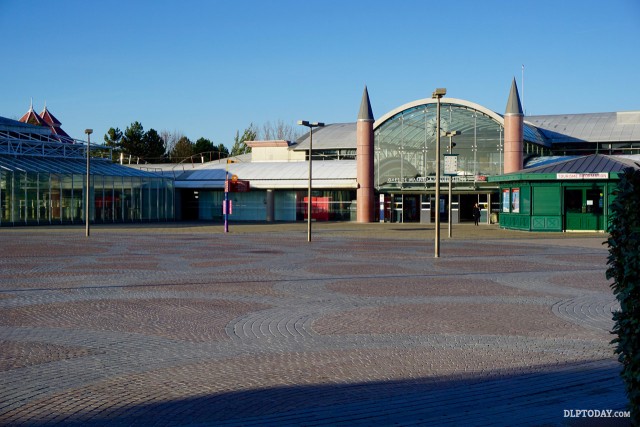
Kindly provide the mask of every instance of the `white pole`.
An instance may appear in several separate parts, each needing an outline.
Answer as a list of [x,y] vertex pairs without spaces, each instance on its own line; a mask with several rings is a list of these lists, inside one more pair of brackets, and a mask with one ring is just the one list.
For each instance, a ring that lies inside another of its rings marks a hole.
[[524,114],[525,116],[526,114],[525,102],[524,93],[524,75],[525,67],[523,63],[522,65],[522,103]]

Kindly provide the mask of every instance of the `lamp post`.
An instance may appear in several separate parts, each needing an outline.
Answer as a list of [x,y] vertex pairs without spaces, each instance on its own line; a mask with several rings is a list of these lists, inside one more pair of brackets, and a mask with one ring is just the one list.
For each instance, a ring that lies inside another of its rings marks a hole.
[[85,214],[86,237],[90,237],[90,220],[89,216],[90,206],[90,136],[93,132],[93,129],[85,129],[85,133],[87,134],[88,141],[87,139],[86,158],[86,191]]
[[314,122],[304,121],[300,120],[302,121],[298,121],[298,125],[307,126],[310,130],[309,157],[308,180],[307,215],[308,222],[307,227],[307,234],[308,242],[311,242],[311,234],[312,200],[312,142],[313,128],[318,127],[323,127],[325,124],[321,122]]
[[436,201],[435,220],[435,252],[434,257],[439,259],[440,253],[440,135],[441,132],[440,127],[440,116],[441,106],[440,101],[443,96],[446,95],[446,88],[436,88],[432,95],[432,98],[437,100],[436,121],[436,156],[435,197]]
[[[448,210],[449,214],[448,229],[448,237],[451,238],[452,236],[452,176],[449,172],[448,193]],[[453,155],[452,150],[455,145],[452,140],[453,136],[461,135],[461,131],[448,131],[445,135],[449,137],[449,155]],[[447,171],[444,172],[447,173]]]

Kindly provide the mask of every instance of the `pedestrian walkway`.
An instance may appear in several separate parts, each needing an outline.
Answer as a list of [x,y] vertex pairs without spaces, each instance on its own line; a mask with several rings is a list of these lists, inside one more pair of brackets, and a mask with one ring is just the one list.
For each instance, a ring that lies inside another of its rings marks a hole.
[[433,225],[413,224],[313,223],[313,240],[307,243],[306,224],[232,224],[227,235],[220,225],[168,223],[164,224],[94,226],[88,239],[80,226],[0,229],[0,425],[28,426],[73,425],[209,426],[354,425],[597,425],[625,425],[626,419],[569,418],[570,410],[625,410],[626,399],[611,341],[611,311],[618,308],[605,277],[607,250],[605,234],[561,234],[506,231],[492,225],[459,224],[448,239],[444,225],[439,259],[434,257]]

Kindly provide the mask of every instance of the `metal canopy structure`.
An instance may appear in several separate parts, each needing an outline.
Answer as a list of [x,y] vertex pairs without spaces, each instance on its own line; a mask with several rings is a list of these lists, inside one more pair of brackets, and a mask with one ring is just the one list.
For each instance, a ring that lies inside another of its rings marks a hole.
[[[87,217],[93,222],[124,222],[148,220],[170,220],[175,218],[173,180],[152,173],[115,164],[110,160],[110,151],[106,146],[92,146],[91,154],[107,155],[109,159],[95,158],[91,159],[91,184],[87,186],[87,142],[67,138],[61,141],[60,134],[55,134],[49,126],[29,124],[0,117],[0,226],[10,225],[86,223]],[[53,116],[47,117],[54,127],[58,122]]]
[[[85,141],[74,139],[69,139],[70,142],[61,142],[60,137],[54,134],[49,127],[34,125],[0,117],[0,155],[23,156],[31,156],[51,158],[76,158],[85,159],[87,146]],[[94,150],[99,150],[101,153],[105,151],[109,152],[109,158],[111,150],[107,147],[103,146],[94,146]]]
[[[220,189],[224,188],[226,170],[231,175],[236,175],[240,179],[251,181],[251,189],[302,189],[307,187],[308,175],[308,162],[283,162],[239,163],[227,164],[212,162],[198,166],[194,169],[186,171],[176,177],[175,182],[176,188],[193,188]],[[313,179],[322,189],[355,189],[357,185],[355,161],[349,160],[341,161],[320,161],[314,163]]]
[[[82,175],[86,174],[86,165],[83,159],[71,158],[44,158],[21,156],[0,156],[0,171],[35,173],[72,174]],[[114,176],[141,177],[158,178],[157,174],[136,169],[125,167],[105,159],[92,159],[91,175]]]
[[640,142],[640,111],[632,111],[628,112],[593,113],[583,114],[525,116],[525,122],[537,127],[547,140],[554,144],[563,143],[605,142]]

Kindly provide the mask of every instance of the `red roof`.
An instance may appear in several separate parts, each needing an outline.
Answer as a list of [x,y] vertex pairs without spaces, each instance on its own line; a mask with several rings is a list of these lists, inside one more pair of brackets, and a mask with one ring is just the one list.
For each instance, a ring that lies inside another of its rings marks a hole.
[[72,139],[62,128],[58,127],[51,127],[51,128],[53,132],[58,138],[61,142],[73,142]]
[[34,125],[45,126],[50,126],[32,109],[34,108],[30,108],[28,112],[19,119],[20,122],[26,123]]
[[52,133],[60,142],[69,143],[73,143],[73,139],[61,128],[61,122],[56,117],[51,114],[45,106],[41,114],[39,115],[33,110],[33,106],[31,104],[29,111],[18,120],[21,122],[41,126],[48,127]]
[[50,125],[56,127],[60,127],[61,123],[57,118],[50,113],[45,105],[44,109],[43,110],[40,114],[40,116],[44,121]]

